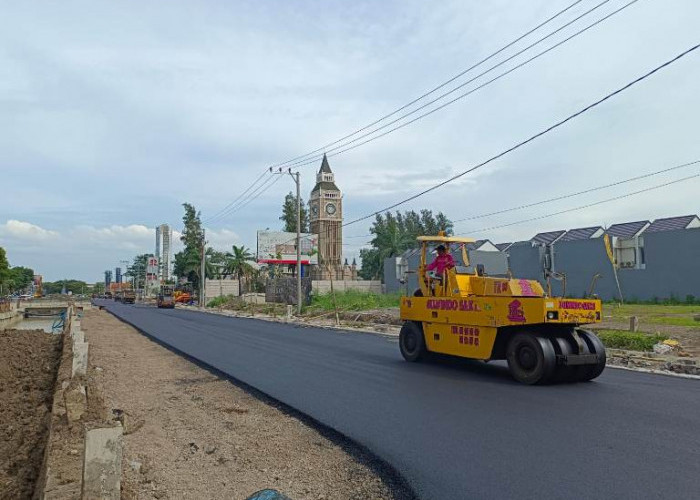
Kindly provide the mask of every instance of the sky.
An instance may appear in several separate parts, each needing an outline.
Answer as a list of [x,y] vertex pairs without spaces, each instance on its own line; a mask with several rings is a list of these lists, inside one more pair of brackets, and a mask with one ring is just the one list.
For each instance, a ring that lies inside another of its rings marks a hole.
[[[292,178],[284,177],[240,209],[212,219],[270,166],[316,150],[386,115],[480,61],[568,5],[574,0],[468,1],[319,1],[15,2],[0,0],[0,246],[6,248],[11,265],[29,266],[49,280],[67,278],[100,281],[105,271],[138,254],[155,251],[155,226],[164,222],[181,231],[184,201],[201,211],[210,244],[221,251],[240,244],[256,249],[256,229],[278,229],[283,196],[294,189]],[[419,121],[355,149],[328,158],[344,197],[345,222],[384,208],[490,158],[631,81],[697,43],[700,3],[693,0],[640,0],[614,16],[517,70]],[[556,197],[700,159],[697,129],[700,49],[580,117],[472,173],[398,208],[439,210],[455,220]],[[490,228],[563,211],[700,173],[696,165],[634,182],[543,205],[455,224],[455,232],[498,242],[527,240],[537,232],[698,213],[699,177],[612,202],[497,229]],[[559,18],[441,90],[451,90],[601,2],[582,0]],[[628,2],[612,0],[498,69],[506,70]],[[352,260],[366,243],[371,219],[344,227],[344,256]],[[308,199],[320,160],[300,168],[303,198]],[[499,72],[495,70],[461,89],[468,91]]]

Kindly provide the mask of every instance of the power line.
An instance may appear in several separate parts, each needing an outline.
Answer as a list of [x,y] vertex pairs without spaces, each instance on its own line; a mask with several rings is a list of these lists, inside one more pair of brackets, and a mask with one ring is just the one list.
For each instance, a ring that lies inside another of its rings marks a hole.
[[[559,215],[581,210],[618,200],[628,198],[640,194],[648,192],[679,183],[691,180],[700,177],[700,173],[670,181],[632,192],[591,203],[559,211],[538,216],[519,220],[513,222],[486,227],[465,232],[456,233],[456,235],[465,236],[465,235],[476,234],[526,223],[553,217]],[[376,236],[372,234],[356,236],[357,238]],[[692,164],[700,163],[699,160]],[[364,242],[368,244],[372,242]]]
[[532,207],[581,195],[639,180],[668,172],[673,171],[700,163],[700,160],[690,162],[645,174],[622,180],[612,183],[591,188],[581,191],[546,199],[531,203],[491,212],[454,220],[453,223],[461,222],[479,219],[510,212]]
[[519,220],[514,222],[479,229],[461,233],[459,235],[464,235],[484,232],[516,225],[552,217],[563,214],[588,208],[610,202],[630,197],[639,194],[651,191],[696,178],[700,177],[700,173],[690,176],[679,179],[633,192],[580,206],[531,218]]
[[409,107],[448,85],[496,56],[539,29],[552,21],[579,4],[583,0],[577,0],[555,14],[486,57],[442,83],[388,114],[377,119],[371,123],[356,130],[347,135],[305,154],[271,166],[274,168],[280,167],[323,151],[327,148],[354,136],[396,114]]
[[343,226],[351,225],[374,216],[378,214],[394,208],[416,199],[474,171],[512,152],[576,118],[628,89],[682,58],[683,57],[699,48],[700,44],[697,44],[651,70],[620,88],[606,95],[602,98],[594,102],[539,132],[486,160],[468,169],[403,200],[377,211],[343,224]]
[[[398,113],[448,85],[462,76],[485,63],[523,39],[579,4],[583,0],[578,0],[563,9],[491,54],[436,87],[390,113],[359,129],[337,140],[311,152],[274,165],[272,168],[283,166],[314,154],[356,135]],[[267,168],[247,189],[220,211],[204,221],[209,223],[221,218],[227,214],[224,213],[253,188],[266,173]],[[574,22],[610,0],[606,0],[557,30],[558,31]],[[526,50],[557,32],[555,31],[526,48]],[[487,71],[490,71],[516,56],[511,56],[510,58]],[[450,93],[467,84],[465,83],[454,89]],[[467,82],[468,83],[483,75],[484,73]],[[316,159],[303,164],[315,163]],[[394,121],[383,127],[390,126]],[[449,94],[444,94],[440,99]],[[424,106],[413,112],[424,108]]]
[[232,206],[252,189],[265,175],[268,171],[263,171],[260,176],[255,179],[251,185],[236,198],[223,208],[210,217],[206,218],[203,222],[210,222],[217,218]]
[[[437,107],[389,130],[351,147],[346,147],[374,134],[414,114],[439,101],[520,55],[526,51],[542,42],[571,24],[599,8],[611,0],[604,0],[603,2],[595,6],[568,23],[538,40],[532,44],[460,85],[413,110],[377,128],[341,145],[326,150],[324,154],[335,156],[356,148],[380,138],[422,119],[462,99],[495,82],[564,44],[615,15],[638,1],[632,0],[618,9],[601,18],[564,39],[554,45],[491,79]],[[293,163],[289,166],[300,167],[314,163],[323,156],[317,155],[310,159]]]
[[225,211],[219,214],[216,219],[210,219],[206,222],[210,223],[214,220],[219,221],[228,216],[236,212],[250,201],[256,198],[260,195],[275,183],[275,180],[271,175],[258,186],[254,190],[244,197],[240,198],[238,201]]
[[276,177],[272,182],[263,189],[259,191],[256,195],[250,198],[242,204],[237,207],[234,211],[228,214],[229,216],[236,211],[240,210],[246,206],[259,197],[279,181],[280,177]]

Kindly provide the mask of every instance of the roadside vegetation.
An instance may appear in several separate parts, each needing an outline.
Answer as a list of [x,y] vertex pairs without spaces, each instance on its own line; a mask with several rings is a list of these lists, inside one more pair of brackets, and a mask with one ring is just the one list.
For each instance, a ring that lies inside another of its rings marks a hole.
[[631,332],[622,330],[602,329],[595,332],[607,348],[612,348],[641,351],[651,351],[654,345],[670,338],[666,335],[660,334],[650,334],[638,332]]
[[231,295],[217,297],[208,301],[206,306],[209,308],[218,308],[226,310],[248,313],[252,315],[258,314],[269,315],[274,317],[286,315],[287,308],[286,304],[266,303],[259,304],[247,302],[238,297]]
[[676,326],[695,327],[700,328],[700,321],[694,320],[695,316],[700,315],[700,304],[626,304],[622,305],[605,303],[603,307],[604,318],[616,321],[626,321],[632,316],[638,316],[641,324],[673,325]]
[[[339,310],[348,311],[358,311],[387,308],[398,307],[400,302],[401,294],[378,294],[353,290],[335,293],[335,303]],[[311,303],[307,310],[308,312],[319,311],[330,311],[335,309],[333,295],[330,293],[312,295]]]

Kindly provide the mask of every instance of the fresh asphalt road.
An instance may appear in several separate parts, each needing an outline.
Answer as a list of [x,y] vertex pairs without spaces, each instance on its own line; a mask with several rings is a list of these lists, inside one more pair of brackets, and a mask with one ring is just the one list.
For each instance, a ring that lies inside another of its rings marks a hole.
[[161,310],[151,307],[106,303],[109,311],[159,340],[243,382],[321,422],[368,448],[399,471],[421,499],[594,499],[700,498],[700,381],[610,369],[593,382],[567,385],[527,386],[513,382],[503,365],[460,360],[410,364],[402,360],[396,341],[377,335],[310,328],[180,310]]

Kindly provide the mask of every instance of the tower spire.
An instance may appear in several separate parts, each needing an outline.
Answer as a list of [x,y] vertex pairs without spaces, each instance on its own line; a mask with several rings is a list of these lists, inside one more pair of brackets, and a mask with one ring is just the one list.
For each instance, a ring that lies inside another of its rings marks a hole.
[[332,173],[326,154],[324,153],[321,166],[319,172],[320,173]]

